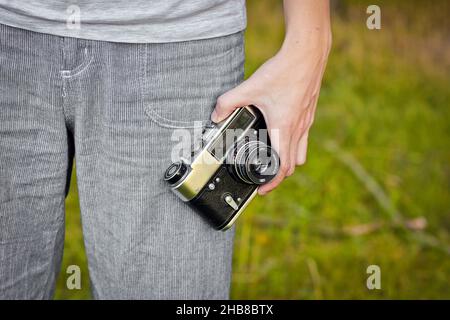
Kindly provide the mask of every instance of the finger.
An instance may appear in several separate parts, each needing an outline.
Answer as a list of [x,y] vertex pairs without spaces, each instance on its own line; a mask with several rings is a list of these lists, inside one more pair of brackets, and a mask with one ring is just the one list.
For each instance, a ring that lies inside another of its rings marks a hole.
[[301,138],[298,144],[297,155],[296,164],[299,165],[303,165],[306,161],[307,155],[308,141],[308,137],[309,131],[307,131]]
[[308,118],[308,110],[305,110],[301,116],[301,117],[299,121],[298,127],[294,133],[290,143],[290,168],[286,176],[290,176],[294,173],[297,160],[297,156],[298,152],[299,144],[301,137],[304,133],[306,127],[308,123],[307,124]]
[[308,131],[312,125],[314,121],[316,109],[317,109],[318,102],[319,98],[319,94],[316,94],[313,98],[312,104],[310,108],[309,107],[310,111],[309,116],[308,125],[306,129]]
[[295,143],[291,142],[295,140],[293,139],[291,140],[290,153],[290,166],[286,176],[292,176],[295,171],[296,160],[298,152],[298,146],[299,146],[298,142]]
[[315,108],[316,103],[317,105],[317,95],[313,95],[310,100],[306,109],[301,114],[298,126],[291,141],[291,168],[287,175],[290,176],[294,173],[296,165],[302,165],[297,161],[299,153],[301,153],[300,147],[301,139],[309,129],[312,122],[312,118],[314,114]]
[[310,127],[311,127],[314,120],[315,111],[317,104],[318,98],[317,94],[313,99],[306,115],[305,114],[305,119],[306,125],[298,142],[298,146],[296,155],[296,159],[295,161],[296,165],[303,165],[306,161],[308,141],[308,136]]
[[242,84],[227,92],[218,97],[215,108],[211,115],[211,120],[216,123],[220,122],[226,118],[237,108],[247,105],[250,98],[249,91],[246,82],[243,82]]
[[273,148],[277,151],[280,158],[280,166],[278,174],[269,182],[259,187],[258,192],[261,196],[271,191],[279,185],[283,180],[286,176],[289,170],[290,166],[290,136],[288,130],[270,130],[271,143]]

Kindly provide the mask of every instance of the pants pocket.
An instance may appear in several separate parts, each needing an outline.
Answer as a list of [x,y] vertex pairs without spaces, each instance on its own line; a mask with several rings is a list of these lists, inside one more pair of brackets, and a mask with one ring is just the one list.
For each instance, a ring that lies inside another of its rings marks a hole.
[[243,80],[244,50],[243,32],[240,32],[232,35],[210,39],[160,44],[145,44],[142,59],[141,92],[146,115],[159,126],[169,128],[192,128],[201,127],[209,122],[210,115],[215,105],[217,97],[239,84]]

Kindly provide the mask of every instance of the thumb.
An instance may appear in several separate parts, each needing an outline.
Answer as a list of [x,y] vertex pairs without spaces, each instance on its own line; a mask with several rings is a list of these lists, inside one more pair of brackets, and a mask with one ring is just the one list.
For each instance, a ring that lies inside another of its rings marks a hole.
[[212,113],[211,118],[213,122],[217,123],[223,120],[229,116],[236,108],[242,107],[248,104],[249,98],[246,88],[245,82],[240,85],[218,97],[215,108]]

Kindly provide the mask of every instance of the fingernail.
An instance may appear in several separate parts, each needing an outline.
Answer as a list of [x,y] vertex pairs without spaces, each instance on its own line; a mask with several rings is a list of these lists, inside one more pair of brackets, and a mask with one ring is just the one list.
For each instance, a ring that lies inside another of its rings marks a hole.
[[214,109],[211,115],[211,120],[216,123],[218,122],[218,120],[217,122],[218,118],[216,110]]

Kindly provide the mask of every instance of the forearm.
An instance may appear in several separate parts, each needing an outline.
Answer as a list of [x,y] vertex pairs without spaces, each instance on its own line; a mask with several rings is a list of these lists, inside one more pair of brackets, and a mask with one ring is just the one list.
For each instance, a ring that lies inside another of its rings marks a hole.
[[284,0],[284,11],[286,31],[285,38],[281,51],[290,55],[301,57],[310,53],[327,55],[331,45],[331,32],[330,21],[329,0]]

